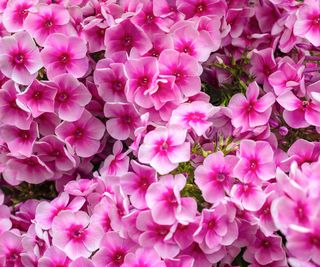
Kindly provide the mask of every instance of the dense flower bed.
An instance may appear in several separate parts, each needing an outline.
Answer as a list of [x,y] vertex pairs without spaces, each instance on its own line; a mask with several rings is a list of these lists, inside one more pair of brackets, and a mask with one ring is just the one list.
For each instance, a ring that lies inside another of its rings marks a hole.
[[320,266],[320,74],[320,0],[118,0],[0,0],[0,214],[0,266],[79,267],[189,267],[234,266],[313,267]]

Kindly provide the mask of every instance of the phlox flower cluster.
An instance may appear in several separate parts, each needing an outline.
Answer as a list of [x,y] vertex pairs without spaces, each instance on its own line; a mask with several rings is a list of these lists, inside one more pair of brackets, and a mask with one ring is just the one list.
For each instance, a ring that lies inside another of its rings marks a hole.
[[320,0],[86,0],[0,0],[0,267],[227,267],[231,266],[320,267],[320,31]]

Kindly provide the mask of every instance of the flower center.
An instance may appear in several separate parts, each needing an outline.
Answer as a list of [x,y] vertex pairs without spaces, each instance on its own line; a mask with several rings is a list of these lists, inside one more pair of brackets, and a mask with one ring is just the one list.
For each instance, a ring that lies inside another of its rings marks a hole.
[[74,135],[76,138],[81,138],[83,135],[83,130],[79,128],[75,130]]
[[205,8],[204,4],[199,4],[196,8],[196,12],[198,13],[202,13],[203,12]]
[[252,170],[256,170],[257,166],[257,164],[256,160],[251,160],[250,163],[250,169]]
[[146,17],[146,21],[147,23],[151,23],[154,19],[154,16],[151,14],[147,14]]
[[62,103],[67,101],[68,97],[67,93],[63,92],[62,92],[58,94],[57,97],[58,102],[61,102]]
[[113,88],[115,91],[119,91],[122,90],[123,86],[121,81],[117,81],[113,82]]
[[124,46],[129,47],[127,46],[131,46],[132,42],[132,37],[130,36],[125,36],[123,40]]
[[124,256],[125,256],[123,252],[121,251],[117,252],[116,252],[113,257],[113,262],[120,265],[121,264],[122,264],[124,260]]
[[7,260],[7,261],[11,262],[15,262],[19,257],[19,254],[16,252],[12,252],[8,255]]
[[51,20],[47,20],[46,22],[45,20],[44,26],[47,28],[51,28],[53,26],[53,22]]
[[311,244],[312,244],[317,247],[320,247],[320,238],[318,236],[312,235],[310,238],[310,240]]
[[25,58],[24,54],[20,53],[16,54],[18,55],[15,55],[14,59],[15,63],[19,64],[23,64],[25,59]]
[[224,173],[219,173],[216,175],[216,179],[221,182],[225,180],[226,178],[226,174]]
[[270,243],[268,240],[264,240],[262,243],[262,246],[266,248],[270,247],[271,244]]
[[69,54],[65,53],[62,53],[59,58],[60,63],[65,64],[66,64],[70,61],[70,57]]
[[216,223],[215,219],[213,219],[208,222],[208,227],[209,229],[213,229],[215,227]]
[[41,97],[42,96],[40,91],[35,91],[33,94],[33,98],[36,99],[40,99]]
[[28,132],[26,131],[21,131],[19,135],[22,139],[26,140],[29,139],[30,136]]
[[302,104],[302,109],[306,110],[305,109],[309,106],[309,101],[305,100],[306,101],[302,101],[301,106]]
[[164,141],[161,146],[160,149],[166,151],[169,147],[168,143],[165,141]]

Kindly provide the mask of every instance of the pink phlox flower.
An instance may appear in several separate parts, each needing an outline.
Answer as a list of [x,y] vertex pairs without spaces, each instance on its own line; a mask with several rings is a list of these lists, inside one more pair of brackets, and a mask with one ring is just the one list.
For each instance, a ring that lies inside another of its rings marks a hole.
[[157,181],[157,175],[155,170],[145,165],[142,165],[132,159],[131,164],[132,172],[129,172],[120,177],[120,182],[121,186],[124,192],[130,196],[130,200],[133,206],[139,209],[147,208],[146,197],[146,193],[148,189],[151,184]]
[[21,255],[23,251],[23,248],[21,242],[21,237],[18,232],[10,231],[6,231],[0,235],[0,263],[2,266],[6,266],[23,267],[23,265],[21,261]]
[[152,216],[155,222],[162,225],[172,225],[176,222],[187,224],[194,221],[197,211],[197,204],[193,198],[189,197],[181,197],[180,194],[186,183],[186,179],[184,175],[179,174],[175,176],[169,175],[160,177],[159,182],[151,184],[147,190],[146,197],[146,202],[151,211]]
[[121,141],[116,141],[114,144],[112,154],[108,156],[105,160],[101,169],[100,168],[100,172],[103,176],[108,175],[123,175],[127,173],[129,168],[129,157],[128,157],[126,152],[122,153],[123,147],[123,145]]
[[254,181],[256,182],[260,180],[265,181],[269,180],[275,177],[275,171],[274,154],[273,150],[271,146],[268,142],[264,141],[242,140],[240,143],[240,150],[239,155],[240,159],[237,164],[234,168],[234,176],[245,182],[249,181]]
[[36,77],[41,67],[43,66],[39,51],[35,43],[30,35],[25,31],[21,31],[9,36],[3,37],[0,42],[0,69],[3,74],[7,77],[11,79],[15,82],[23,85],[27,85],[31,84]]
[[106,101],[111,102],[126,102],[125,90],[125,86],[127,79],[124,72],[124,65],[121,63],[116,63],[109,59],[103,59],[98,62],[95,69],[94,74],[94,80],[97,86],[98,92],[101,98]]
[[78,179],[80,180],[71,181],[66,184],[64,188],[66,193],[67,193],[74,196],[86,196],[90,194],[98,185],[96,180],[92,179]]
[[78,37],[74,36],[69,36],[59,33],[54,33],[49,35],[45,42],[43,43],[44,48],[41,52],[41,57],[43,61],[45,67],[47,71],[47,75],[49,79],[51,79],[61,74],[67,73],[71,74],[75,78],[79,78],[84,76],[87,72],[89,63],[86,55],[87,49],[86,41]]
[[39,259],[38,264],[39,267],[60,266],[58,265],[65,266],[69,266],[69,265],[71,262],[72,261],[68,258],[63,250],[61,250],[54,246],[50,246],[44,253],[43,256]]
[[215,203],[223,200],[225,196],[225,192],[229,193],[233,184],[234,180],[233,175],[233,169],[238,161],[237,157],[230,155],[224,157],[223,152],[219,151],[212,154],[205,158],[203,165],[198,166],[195,171],[195,182],[199,187],[205,200],[210,203]]
[[167,225],[160,225],[154,222],[153,217],[152,219],[151,211],[148,210],[140,212],[137,218],[136,226],[141,232],[139,239],[139,243],[142,247],[147,248],[154,248],[158,255],[163,259],[175,257],[180,251],[179,247],[176,243],[172,238],[172,235],[176,229],[176,225],[171,226]]
[[42,114],[46,112],[51,113],[54,111],[54,100],[57,92],[56,88],[53,87],[51,83],[47,82],[41,82],[35,79],[30,86],[23,92],[17,95],[17,102],[20,108],[22,108],[28,112],[31,112],[32,116],[35,118],[39,117]]
[[103,236],[103,229],[96,226],[96,224],[94,228],[90,223],[90,218],[87,213],[81,211],[73,212],[69,210],[65,210],[60,212],[52,221],[52,243],[60,249],[63,250],[70,259],[74,260],[79,257],[84,257],[88,258],[92,253],[94,251],[98,249],[100,245],[100,242]]
[[152,57],[145,57],[137,59],[129,59],[125,64],[125,72],[128,79],[127,81],[125,93],[128,101],[132,103],[135,103],[142,107],[147,108],[152,107],[152,103],[150,99],[149,95],[157,90],[157,82],[159,71],[158,62],[156,58]]
[[72,31],[72,27],[69,23],[70,17],[68,10],[64,7],[60,5],[54,4],[49,5],[41,4],[37,6],[37,12],[30,12],[24,21],[24,29],[29,32],[30,36],[31,34],[38,44],[43,45],[45,41],[48,36],[54,33],[58,33],[71,34],[76,32]]
[[104,135],[105,129],[104,125],[100,120],[95,117],[91,115],[91,113],[85,110],[77,121],[71,122],[63,121],[56,129],[56,134],[61,140],[65,141],[69,150],[79,156],[84,158],[93,156],[96,152],[97,153],[100,147],[100,141]]
[[96,267],[118,267],[123,266],[124,261],[127,254],[135,250],[135,244],[129,239],[125,239],[120,236],[117,232],[110,231],[105,234],[101,242],[99,251],[93,256],[92,260]]
[[162,51],[159,57],[159,69],[161,75],[167,75],[175,77],[175,85],[185,96],[189,97],[195,95],[200,92],[201,86],[201,82],[199,77],[202,72],[202,68],[196,59],[191,56],[184,53],[180,53],[177,51],[171,49],[167,49]]
[[190,158],[190,143],[184,141],[186,140],[187,130],[182,128],[179,126],[174,125],[167,128],[161,126],[150,132],[145,135],[143,144],[139,147],[138,158],[140,162],[150,164],[155,170],[161,174],[165,174],[173,170],[177,167],[180,162],[187,162]]
[[17,128],[13,126],[5,125],[1,127],[0,128],[0,135],[3,136],[3,139],[6,143],[9,149],[12,156],[18,156],[16,157],[23,156],[29,157],[32,155],[33,151],[34,144],[39,134],[38,131],[37,124],[33,121],[30,126],[30,129],[26,130],[24,130]]
[[106,128],[110,136],[118,140],[134,139],[134,132],[137,127],[141,124],[140,115],[137,110],[132,104],[128,103],[111,103],[107,102],[104,107],[104,115],[109,119],[106,123]]
[[267,93],[258,99],[259,95],[259,87],[257,83],[253,82],[248,87],[246,92],[246,96],[240,93],[233,96],[230,101],[228,106],[232,112],[232,123],[234,127],[243,129],[241,131],[245,131],[252,128],[265,125],[269,120],[274,102],[275,102],[275,97],[271,92]]
[[51,227],[53,219],[61,212],[59,211],[67,210],[71,210],[69,211],[75,212],[79,211],[84,204],[86,200],[82,197],[75,197],[74,199],[70,200],[70,198],[68,194],[64,192],[63,192],[56,198],[51,201],[52,202],[43,201],[38,205],[36,211],[35,220],[37,224],[41,229],[45,230],[49,230]]
[[181,104],[178,108],[173,111],[170,119],[169,124],[175,124],[180,125],[188,129],[193,129],[198,136],[202,136],[206,131],[212,124],[212,122],[208,120],[215,114],[219,111],[219,107],[214,107],[212,104],[200,101],[195,101],[191,103],[185,103]]

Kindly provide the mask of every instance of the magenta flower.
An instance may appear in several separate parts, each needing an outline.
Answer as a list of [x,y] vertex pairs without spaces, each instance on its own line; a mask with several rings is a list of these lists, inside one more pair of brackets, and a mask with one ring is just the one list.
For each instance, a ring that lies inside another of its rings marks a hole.
[[23,156],[30,157],[33,151],[33,147],[35,142],[38,135],[37,123],[33,122],[32,123],[29,130],[24,130],[11,126],[9,126],[5,125],[0,128],[0,135],[3,136],[3,140],[7,143],[9,149],[12,155],[18,157],[22,155]]
[[301,37],[306,38],[309,42],[315,46],[319,46],[320,44],[320,26],[318,22],[319,22],[320,16],[320,9],[318,1],[307,1],[307,3],[300,8],[299,9],[297,13],[297,20],[295,24],[294,25],[294,34]]
[[205,250],[210,250],[214,252],[218,251],[223,245],[230,245],[237,239],[238,235],[238,226],[235,220],[235,207],[231,205],[220,204],[210,209],[203,209],[200,220],[198,229],[194,232],[193,236],[195,241],[201,245],[199,246]]
[[76,167],[76,160],[68,151],[64,146],[64,142],[63,142],[53,135],[47,135],[39,140],[34,147],[34,151],[41,159],[44,162],[53,170],[62,171],[68,171]]
[[70,211],[61,211],[54,219],[52,223],[52,243],[60,249],[63,250],[70,259],[74,260],[77,258],[82,256],[88,258],[91,254],[91,253],[99,248],[100,242],[103,235],[103,229],[96,226],[94,227],[91,226],[89,216],[85,212],[81,211],[74,212]]
[[157,253],[152,249],[148,249],[140,248],[134,253],[128,253],[125,257],[122,267],[138,267],[142,266],[147,267],[165,267],[166,265],[161,259]]
[[85,75],[88,69],[88,59],[86,56],[87,51],[86,42],[82,39],[78,37],[71,36],[67,36],[63,34],[59,33],[53,33],[55,34],[50,34],[46,40],[43,44],[44,48],[41,52],[41,57],[44,63],[49,79],[51,79],[61,74],[68,73],[72,75],[76,78],[79,78]]
[[180,197],[180,193],[184,187],[186,183],[186,178],[182,174],[178,174],[180,175],[172,176],[173,175],[162,176],[158,182],[151,184],[147,190],[146,197],[146,202],[151,211],[152,216],[154,220],[157,224],[166,225],[171,225],[177,222],[184,224],[187,224],[194,221],[197,210],[197,204],[193,198],[189,197]]
[[71,261],[66,255],[63,251],[54,246],[50,246],[44,253],[43,256],[39,259],[38,263],[38,267],[44,267],[63,266],[70,266],[68,265],[72,262]]
[[78,120],[82,115],[85,109],[85,106],[89,103],[91,99],[91,95],[88,89],[80,82],[73,76],[69,74],[63,74],[53,78],[52,81],[57,89],[57,92],[55,98],[55,108],[60,118],[66,121],[70,122]]
[[27,85],[31,84],[36,77],[39,69],[43,66],[39,51],[36,45],[31,37],[28,33],[24,31],[20,31],[10,36],[3,37],[0,41],[0,69],[3,74],[7,77],[11,79],[15,82],[23,85]]
[[174,30],[172,34],[173,34],[174,49],[181,53],[185,53],[195,58],[200,62],[206,61],[209,57],[211,52],[215,51],[220,47],[214,44],[208,32],[204,31],[198,31],[190,25],[186,24],[186,25],[180,27]]
[[21,261],[21,253],[23,252],[23,248],[21,242],[21,236],[20,236],[16,233],[9,231],[7,231],[0,235],[0,262],[1,266],[6,266],[23,267],[23,265]]
[[129,60],[125,63],[125,69],[126,75],[128,79],[126,86],[126,96],[129,102],[135,103],[142,107],[147,108],[152,107],[152,103],[148,95],[156,91],[157,87],[157,79],[159,74],[158,63],[157,59],[153,57],[146,57],[142,58]]
[[273,103],[275,102],[275,98],[272,93],[267,93],[258,100],[259,92],[259,86],[254,82],[249,85],[246,92],[246,97],[240,93],[233,96],[230,101],[228,106],[232,112],[232,123],[234,127],[239,128],[241,127],[243,131],[259,126],[265,125],[268,121],[270,117]]
[[107,59],[103,59],[98,62],[94,74],[94,80],[97,85],[98,92],[101,98],[106,101],[111,102],[125,102],[126,100],[125,91],[125,87],[127,79],[124,72],[124,65],[121,63],[114,63]]
[[125,256],[134,249],[134,243],[128,239],[124,239],[120,237],[118,233],[110,231],[105,234],[101,242],[99,251],[93,256],[93,262],[96,267],[121,267],[124,262]]
[[48,5],[40,4],[36,13],[29,13],[27,17],[24,22],[24,29],[29,32],[30,35],[35,39],[38,44],[43,45],[45,41],[48,36],[54,33],[62,33],[66,34],[71,33],[70,25],[68,25],[70,18],[69,12],[61,5],[54,4]]
[[174,232],[176,225],[172,226],[166,225],[160,225],[154,222],[153,217],[152,219],[151,211],[147,210],[139,213],[136,223],[136,227],[142,232],[139,237],[139,243],[142,247],[149,248],[154,248],[158,255],[163,259],[176,257],[180,250],[178,246],[172,239],[172,232]]
[[85,201],[85,199],[81,197],[77,197],[70,201],[70,197],[67,193],[63,192],[57,197],[50,202],[50,203],[45,201],[41,202],[37,207],[36,212],[35,219],[38,225],[44,230],[48,230],[51,228],[53,219],[60,213],[60,211],[66,210],[70,210],[74,213],[80,210],[83,205]]
[[185,103],[181,104],[178,108],[173,111],[169,123],[171,124],[175,124],[183,126],[185,128],[194,130],[198,136],[202,136],[206,131],[213,123],[207,120],[212,117],[216,113],[219,111],[219,108],[213,106],[212,104],[201,101],[195,101],[191,103]]
[[178,0],[177,3],[177,7],[179,11],[185,14],[187,19],[192,17],[195,16],[200,16],[198,17],[210,15],[211,16],[215,15],[220,17],[225,14],[226,4],[224,1],[218,0],[210,1],[212,0]]
[[75,152],[78,156],[83,157],[90,157],[94,155],[99,149],[100,145],[100,139],[104,136],[105,128],[102,122],[98,119],[92,116],[89,112],[85,110],[77,121],[73,122],[69,122],[63,121],[56,129],[56,133],[58,137],[66,142],[70,150]]
[[269,180],[275,177],[275,173],[274,154],[272,148],[268,142],[262,141],[242,140],[240,144],[240,159],[234,169],[234,176],[246,182],[249,181],[258,181],[255,179],[259,179],[263,181]]
[[31,157],[21,158],[13,158],[9,159],[6,165],[6,168],[3,173],[4,178],[9,184],[13,185],[17,185],[22,182],[26,182],[34,184],[38,184],[53,177],[54,173],[49,169],[47,165],[43,162],[36,156],[32,155]]
[[285,58],[279,63],[278,64],[278,70],[274,72],[269,76],[268,80],[274,91],[277,96],[279,96],[293,89],[298,88],[302,85],[303,81],[303,72],[305,68],[303,65],[299,64],[295,64],[295,62],[289,58]]
[[150,164],[158,172],[163,175],[173,170],[177,167],[180,162],[187,162],[190,158],[190,142],[185,142],[187,130],[176,126],[171,126],[168,128],[161,126],[150,132],[145,135],[144,139],[144,143],[140,146],[138,154],[138,158],[140,162]]
[[174,76],[175,78],[175,87],[183,93],[187,97],[195,95],[200,91],[201,87],[201,82],[199,77],[202,72],[202,68],[199,64],[196,59],[191,56],[184,53],[180,53],[174,50],[168,49],[163,51],[160,55],[159,60],[159,66],[160,74]]
[[204,198],[207,202],[214,203],[221,201],[225,196],[225,192],[229,193],[234,182],[233,175],[233,169],[236,164],[239,160],[234,156],[230,155],[224,156],[222,152],[218,150],[218,152],[211,154],[204,160],[203,164],[196,168],[195,173],[195,182],[199,187],[201,191]]
[[6,1],[7,4],[5,9],[4,10],[2,18],[3,24],[8,32],[17,32],[22,30],[23,28],[23,23],[30,11],[34,11],[33,10],[37,4],[38,4],[39,0],[9,0],[11,1]]
[[266,237],[262,232],[258,231],[256,235],[256,239],[253,244],[249,245],[246,251],[245,250],[244,259],[246,259],[251,253],[257,262],[263,266],[265,266],[274,262],[282,260],[285,258],[285,252],[281,245],[282,241],[280,236],[276,236],[272,235],[273,236]]
[[144,54],[152,48],[152,45],[147,35],[143,32],[141,28],[132,23],[130,19],[125,19],[120,23],[111,27],[106,30],[105,36],[106,54],[110,55],[116,52],[123,51],[129,53],[133,47],[138,51],[140,55]]
[[88,42],[89,52],[92,53],[100,51],[105,49],[104,43],[105,35],[106,28],[107,24],[105,20],[99,18],[99,19],[92,17],[92,19],[85,25],[84,26],[83,31],[85,35]]
[[233,186],[231,190],[230,194],[233,200],[237,203],[241,204],[241,206],[245,209],[249,211],[257,211],[262,208],[265,202],[267,197],[263,190],[259,187],[252,183],[238,183]]
[[274,52],[272,48],[268,48],[260,50],[254,51],[253,52],[251,59],[251,64],[252,66],[250,70],[255,76],[257,82],[263,84],[264,86],[268,84],[268,78],[276,69],[276,63],[274,57]]
[[130,196],[130,200],[133,206],[139,209],[143,209],[147,208],[146,197],[145,199],[147,190],[151,184],[157,181],[157,177],[156,172],[154,169],[144,165],[142,165],[133,160],[132,159],[131,166],[134,172],[129,172],[122,176],[120,180],[121,187],[122,187],[124,192]]
[[33,117],[36,118],[42,114],[46,112],[51,113],[54,111],[54,99],[57,91],[50,83],[46,82],[41,82],[35,79],[30,86],[21,94],[17,95],[17,99],[19,103],[19,105],[26,108],[26,111],[30,111]]
[[140,119],[140,115],[136,109],[132,104],[128,103],[106,103],[104,107],[104,115],[109,119],[106,123],[106,128],[110,136],[118,140],[134,139],[134,131],[139,125],[141,121]]

